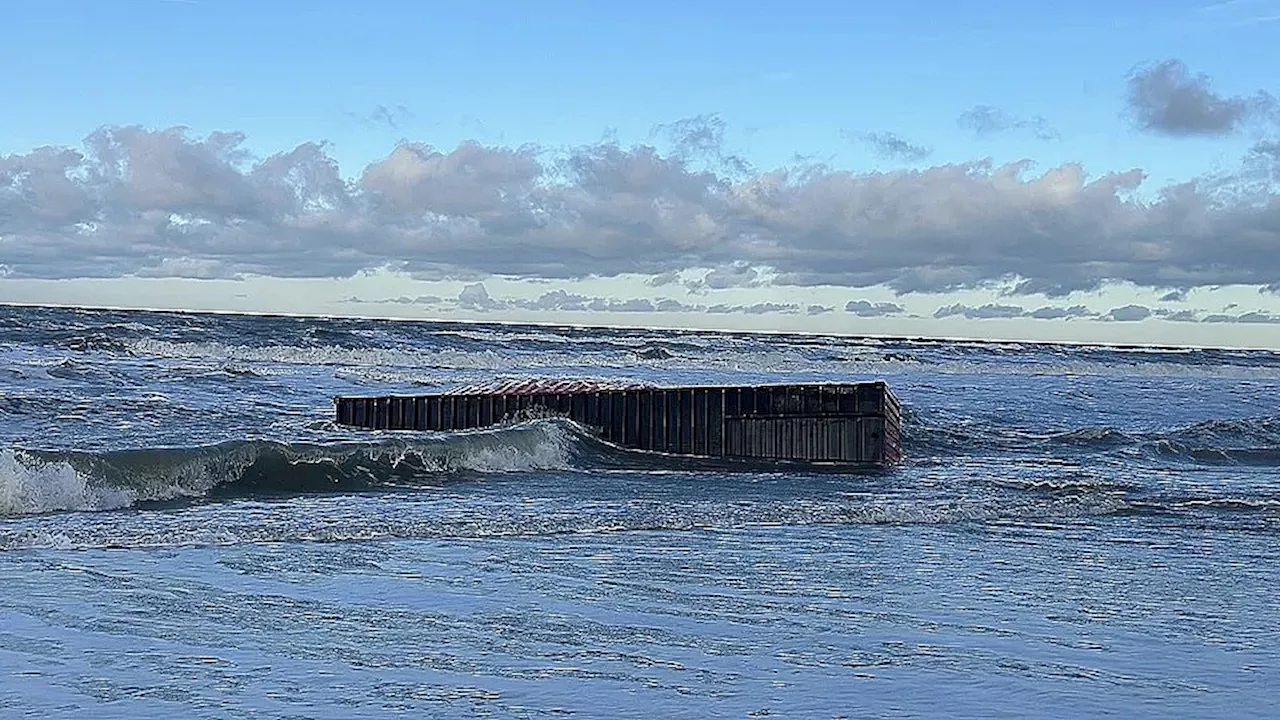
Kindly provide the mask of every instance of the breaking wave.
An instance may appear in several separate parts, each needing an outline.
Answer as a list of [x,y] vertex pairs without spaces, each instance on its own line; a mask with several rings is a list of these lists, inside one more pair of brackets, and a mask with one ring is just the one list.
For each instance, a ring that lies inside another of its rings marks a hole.
[[379,441],[323,444],[254,440],[234,441],[199,447],[134,449],[105,452],[50,451],[15,448],[0,450],[0,518],[63,511],[91,511],[117,509],[141,503],[242,494],[273,494],[353,490],[368,488],[428,484],[448,474],[464,472],[497,473],[570,468],[585,449],[578,430],[564,422],[543,421],[502,428],[457,434],[386,438]]

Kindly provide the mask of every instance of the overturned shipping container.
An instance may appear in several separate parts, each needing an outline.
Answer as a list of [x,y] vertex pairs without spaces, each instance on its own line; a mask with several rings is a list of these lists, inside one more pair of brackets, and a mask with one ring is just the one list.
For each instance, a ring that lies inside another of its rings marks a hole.
[[613,444],[630,449],[707,458],[743,458],[877,466],[895,465],[901,458],[901,406],[884,382],[742,386],[666,387],[572,381],[527,381],[497,385],[464,387],[437,395],[336,398],[336,420],[341,425],[381,430],[452,431],[486,427],[536,417],[567,417]]

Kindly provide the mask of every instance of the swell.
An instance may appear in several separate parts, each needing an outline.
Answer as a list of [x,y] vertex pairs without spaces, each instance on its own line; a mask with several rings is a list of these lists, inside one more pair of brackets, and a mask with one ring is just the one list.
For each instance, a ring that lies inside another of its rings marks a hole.
[[918,460],[935,462],[957,457],[1021,455],[1029,454],[1067,459],[1077,458],[1114,459],[1147,464],[1236,465],[1280,467],[1280,416],[1209,420],[1170,430],[1147,432],[1129,431],[1107,426],[1089,426],[1053,432],[1044,432],[959,419],[927,418],[907,410],[904,414],[904,455]]

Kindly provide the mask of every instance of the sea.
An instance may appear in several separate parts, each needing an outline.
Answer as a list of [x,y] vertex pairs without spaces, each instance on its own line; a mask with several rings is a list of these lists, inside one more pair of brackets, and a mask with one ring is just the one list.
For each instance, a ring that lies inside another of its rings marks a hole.
[[[0,307],[0,718],[861,718],[1278,717],[1280,702],[1280,353],[1252,350],[1158,348]],[[334,425],[334,396],[434,392],[469,383],[548,377],[712,384],[886,380],[904,406],[904,461],[872,472],[789,466],[693,466],[611,446],[566,420],[546,419],[460,433],[373,432]]]

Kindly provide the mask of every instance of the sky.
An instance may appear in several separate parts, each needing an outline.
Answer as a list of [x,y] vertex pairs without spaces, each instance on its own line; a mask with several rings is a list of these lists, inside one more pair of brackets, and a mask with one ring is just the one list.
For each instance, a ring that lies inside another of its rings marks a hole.
[[471,3],[196,0],[12,0],[4,5],[8,61],[0,85],[0,302],[828,333],[1266,347],[1280,348],[1280,45],[1280,0],[1043,3],[984,1],[865,3],[496,2]]

